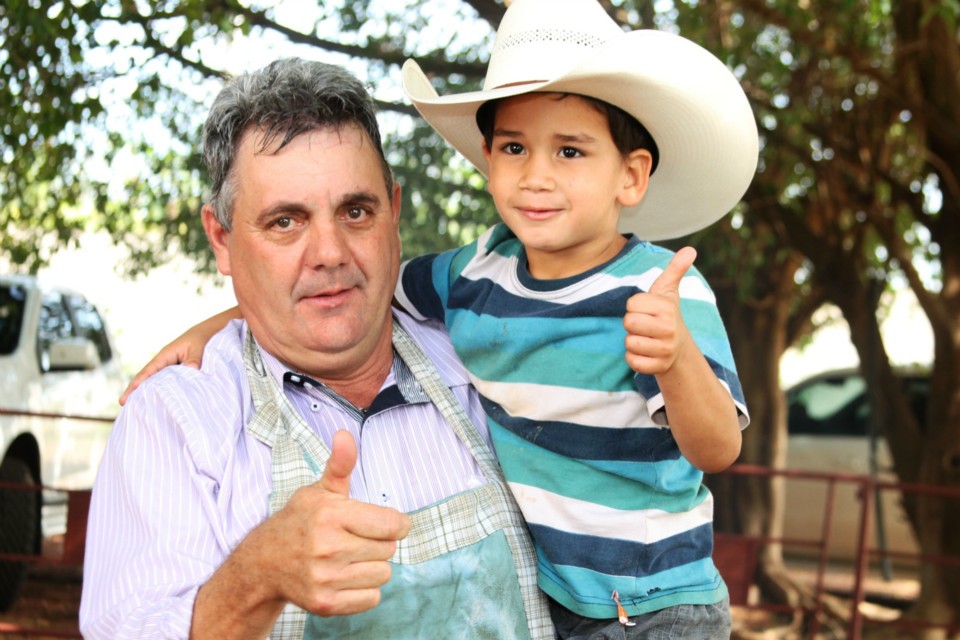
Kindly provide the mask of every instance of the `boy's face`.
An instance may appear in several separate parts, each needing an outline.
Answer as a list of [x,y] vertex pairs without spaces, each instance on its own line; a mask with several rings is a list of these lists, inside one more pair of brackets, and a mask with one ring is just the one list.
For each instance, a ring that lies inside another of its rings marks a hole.
[[626,242],[616,228],[621,207],[638,204],[646,191],[652,158],[647,150],[636,150],[624,159],[614,144],[605,115],[579,96],[550,93],[532,93],[503,100],[497,105],[491,147],[484,152],[490,166],[488,187],[502,219],[525,245],[531,274],[539,279],[553,279],[576,275],[607,261],[616,255]]

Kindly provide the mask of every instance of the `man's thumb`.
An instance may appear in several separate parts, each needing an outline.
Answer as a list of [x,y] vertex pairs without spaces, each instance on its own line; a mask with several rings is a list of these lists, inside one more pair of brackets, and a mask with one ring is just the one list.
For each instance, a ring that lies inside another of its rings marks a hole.
[[333,437],[333,443],[331,455],[325,467],[323,475],[317,483],[323,488],[329,491],[337,493],[345,497],[349,497],[350,477],[356,464],[358,452],[354,438],[348,431],[336,431]]
[[697,251],[693,248],[688,246],[679,250],[673,257],[665,269],[650,287],[649,293],[660,294],[674,292],[678,292],[680,283],[682,279],[697,257]]

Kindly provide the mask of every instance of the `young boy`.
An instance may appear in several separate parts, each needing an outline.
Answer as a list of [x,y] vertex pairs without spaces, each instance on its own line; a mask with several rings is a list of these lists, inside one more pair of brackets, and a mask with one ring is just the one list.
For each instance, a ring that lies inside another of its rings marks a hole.
[[[712,497],[702,483],[702,473],[722,470],[735,460],[748,419],[727,338],[708,285],[691,266],[696,254],[690,247],[675,254],[647,242],[689,234],[724,216],[743,195],[756,168],[758,141],[752,113],[737,80],[717,58],[684,38],[656,31],[623,32],[594,0],[514,0],[500,24],[483,91],[439,98],[415,62],[408,61],[402,73],[407,94],[428,122],[483,173],[503,221],[469,246],[405,263],[397,290],[397,301],[415,315],[443,321],[484,402],[498,458],[530,528],[538,554],[540,587],[551,597],[551,614],[561,638],[650,637],[727,638],[731,632],[726,588],[712,561]],[[180,341],[157,357],[180,360],[195,347]]]
[[681,236],[704,227],[728,212],[742,196],[756,169],[758,143],[753,115],[737,80],[715,57],[687,40],[658,31],[622,32],[595,0],[514,0],[500,25],[482,92],[439,97],[415,62],[407,61],[402,74],[407,95],[429,123],[483,173],[503,222],[466,247],[404,264],[396,299],[416,316],[443,321],[484,402],[497,455],[530,528],[539,557],[539,585],[551,597],[551,612],[560,637],[648,637],[654,627],[678,638],[726,638],[730,632],[725,587],[712,562],[712,498],[701,482],[703,471],[721,471],[736,459],[747,414],[726,335],[707,284],[690,266],[696,254],[689,247],[674,255],[645,241]]

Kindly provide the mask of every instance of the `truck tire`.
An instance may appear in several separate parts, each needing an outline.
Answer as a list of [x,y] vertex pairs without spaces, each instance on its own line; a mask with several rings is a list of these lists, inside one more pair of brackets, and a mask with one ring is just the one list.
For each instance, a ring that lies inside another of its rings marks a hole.
[[[38,532],[39,521],[38,502],[39,492],[14,489],[0,489],[0,553],[8,553],[29,555],[34,553]],[[6,611],[13,605],[19,594],[20,588],[28,567],[27,563],[23,561],[1,560],[0,565],[0,612]],[[0,482],[34,484],[35,480],[29,466],[17,457],[7,457],[0,465]]]

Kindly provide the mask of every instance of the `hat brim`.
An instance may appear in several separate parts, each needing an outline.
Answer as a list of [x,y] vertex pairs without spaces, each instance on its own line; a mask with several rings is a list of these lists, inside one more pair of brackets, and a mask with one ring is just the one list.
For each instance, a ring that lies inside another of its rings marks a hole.
[[482,149],[482,138],[475,120],[477,111],[484,102],[534,92],[560,92],[589,96],[613,104],[635,117],[647,128],[659,147],[659,163],[641,204],[622,210],[620,230],[634,233],[642,239],[655,241],[684,236],[706,227],[728,213],[741,199],[756,172],[759,148],[757,127],[748,100],[733,73],[710,52],[682,37],[656,30],[627,32],[593,51],[586,59],[559,78],[440,97],[414,60],[408,60],[403,67],[403,86],[408,97],[427,122],[485,176],[488,168]]

